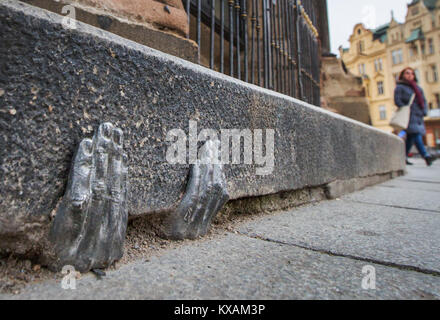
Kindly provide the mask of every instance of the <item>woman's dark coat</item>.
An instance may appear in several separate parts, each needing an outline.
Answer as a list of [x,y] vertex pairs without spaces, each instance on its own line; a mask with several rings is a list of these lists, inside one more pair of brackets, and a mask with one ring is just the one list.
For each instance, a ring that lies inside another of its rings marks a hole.
[[[411,107],[410,121],[408,126],[407,133],[418,133],[426,136],[426,130],[424,122],[424,116],[426,116],[428,112],[428,108],[426,99],[423,91],[419,86],[419,89],[423,96],[424,101],[425,101],[423,110],[420,106],[417,101],[416,97]],[[396,106],[401,107],[409,104],[411,97],[415,93],[412,87],[404,82],[398,82],[394,94],[394,98]]]

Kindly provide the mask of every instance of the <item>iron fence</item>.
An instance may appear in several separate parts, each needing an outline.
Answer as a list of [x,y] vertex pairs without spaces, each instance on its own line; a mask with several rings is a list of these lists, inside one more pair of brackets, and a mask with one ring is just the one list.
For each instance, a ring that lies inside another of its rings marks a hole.
[[184,0],[186,11],[191,13],[187,17],[191,32],[188,36],[198,43],[199,62],[213,69],[240,79],[305,101],[315,105],[320,105],[320,53],[317,26],[316,2],[312,0]]

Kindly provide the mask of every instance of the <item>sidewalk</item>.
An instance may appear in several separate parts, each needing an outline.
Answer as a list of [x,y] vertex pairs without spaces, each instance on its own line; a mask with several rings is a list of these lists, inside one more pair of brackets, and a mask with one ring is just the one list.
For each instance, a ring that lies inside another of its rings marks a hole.
[[[213,239],[196,241],[177,249],[172,249],[147,261],[139,261],[126,265],[115,271],[109,271],[102,281],[88,274],[77,281],[77,290],[64,290],[54,281],[29,286],[18,295],[0,295],[0,299],[234,299],[440,299],[440,160],[428,169],[421,160],[415,160],[416,165],[408,168],[408,175],[342,198],[334,201],[327,201],[260,218],[241,224],[233,230]],[[376,290],[364,290],[361,284],[366,274],[361,273],[366,265],[376,272]]]

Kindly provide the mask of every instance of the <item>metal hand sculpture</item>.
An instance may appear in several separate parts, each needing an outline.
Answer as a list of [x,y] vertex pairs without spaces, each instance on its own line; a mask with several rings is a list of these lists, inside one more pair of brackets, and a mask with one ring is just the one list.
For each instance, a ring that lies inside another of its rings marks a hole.
[[54,244],[57,260],[54,265],[58,269],[65,265],[73,265],[77,271],[83,272],[93,269],[105,268],[121,258],[123,254],[123,246],[126,233],[128,215],[126,202],[128,189],[128,172],[126,164],[126,156],[123,152],[123,132],[109,123],[104,123],[99,128],[92,140],[84,139],[80,144],[72,165],[66,193],[58,209],[50,234],[50,240]]
[[199,152],[200,157],[196,164],[192,165],[190,173],[190,177],[184,197],[176,210],[167,216],[164,225],[164,232],[166,237],[174,240],[193,239],[206,235],[212,220],[217,214],[229,199],[223,167],[221,164],[217,164],[218,160],[218,153],[220,142],[208,140]]
[[[77,271],[84,272],[94,269],[106,268],[114,262],[122,258],[128,218],[127,206],[128,180],[128,170],[126,164],[126,156],[123,152],[123,132],[109,123],[101,125],[92,140],[86,138],[81,142],[73,162],[65,195],[57,211],[49,237],[55,248],[56,261],[51,264],[57,270],[66,265],[73,265]],[[217,163],[220,142],[209,140],[200,150],[200,159],[191,167],[190,176],[186,192],[177,209],[166,217],[164,233],[167,238],[179,240],[188,238],[193,239],[206,234],[212,220],[229,199],[223,167]]]

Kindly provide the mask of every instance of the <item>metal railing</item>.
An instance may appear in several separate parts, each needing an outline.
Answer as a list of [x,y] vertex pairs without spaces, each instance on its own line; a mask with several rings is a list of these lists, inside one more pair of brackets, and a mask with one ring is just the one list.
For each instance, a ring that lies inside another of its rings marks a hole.
[[184,0],[186,10],[191,13],[188,17],[191,33],[187,36],[197,42],[199,53],[199,62],[213,69],[237,78],[305,101],[315,105],[320,105],[320,52],[317,28],[316,1],[310,0]]

